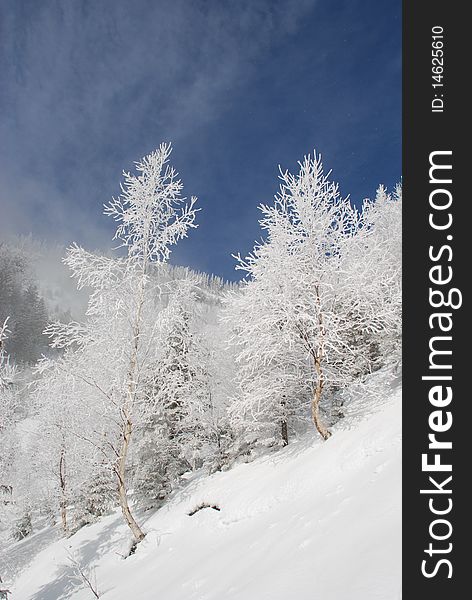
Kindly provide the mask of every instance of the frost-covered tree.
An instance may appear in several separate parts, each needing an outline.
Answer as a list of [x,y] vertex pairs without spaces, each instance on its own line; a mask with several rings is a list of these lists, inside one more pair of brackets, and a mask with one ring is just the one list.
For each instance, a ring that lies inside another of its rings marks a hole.
[[[389,194],[383,185],[378,188],[375,201],[365,201],[362,212],[362,226],[351,242],[354,247],[347,269],[350,278],[362,285],[357,285],[356,320],[370,336],[370,344],[377,347],[377,355],[373,357],[374,363],[379,365],[399,359],[402,321],[402,188],[400,184],[395,187],[394,194]],[[351,311],[355,307],[351,295]],[[362,268],[364,273],[355,272]]]
[[15,427],[17,418],[16,414],[18,407],[18,395],[16,382],[18,375],[18,371],[17,366],[13,365],[7,352],[5,343],[8,338],[10,333],[8,327],[9,318],[6,318],[4,322],[0,326],[0,486],[5,490],[12,494],[12,480],[13,470],[12,465],[15,458],[15,448],[16,434]]
[[200,316],[196,296],[199,282],[197,278],[188,275],[185,279],[169,282],[166,286],[166,304],[160,312],[156,330],[156,342],[160,349],[159,356],[148,381],[146,394],[141,401],[147,405],[148,422],[144,425],[138,444],[137,467],[134,487],[147,504],[165,497],[178,477],[185,472],[201,465],[201,450],[206,433],[202,423],[209,406],[209,384],[203,345],[201,337],[197,331],[197,324]]
[[150,369],[158,362],[160,350],[155,342],[159,313],[156,309],[156,300],[160,295],[159,285],[150,275],[151,265],[155,270],[169,259],[172,245],[186,236],[190,228],[195,227],[196,198],[192,197],[188,203],[181,195],[183,186],[174,169],[168,164],[171,148],[170,144],[164,144],[136,164],[137,174],[125,173],[121,195],[105,206],[105,213],[115,219],[118,225],[115,237],[127,253],[121,258],[109,258],[92,254],[77,246],[70,247],[65,262],[77,279],[79,288],[92,287],[85,324],[71,323],[67,324],[55,323],[48,327],[47,332],[52,338],[53,347],[75,347],[76,359],[73,376],[94,391],[98,427],[84,433],[84,437],[97,448],[110,463],[116,478],[119,502],[126,522],[130,528],[136,542],[141,541],[145,535],[131,511],[128,494],[129,458],[134,432],[146,419],[147,404],[142,399],[146,395]]
[[8,317],[15,314],[16,308],[21,300],[27,268],[27,262],[26,255],[19,249],[5,243],[0,243],[0,321],[2,322]]
[[271,313],[280,290],[278,279],[264,278],[247,280],[241,289],[232,292],[226,296],[223,318],[229,329],[228,336],[230,346],[236,354],[237,372],[237,388],[230,394],[233,399],[229,407],[229,419],[244,449],[247,444],[284,445],[289,444],[289,434],[298,418],[303,412],[303,406],[310,402],[311,374],[302,341],[297,337],[289,338],[284,330]]
[[6,428],[11,422],[14,410],[14,397],[13,388],[17,370],[10,362],[10,357],[5,348],[5,343],[8,338],[8,316],[0,327],[0,432]]
[[44,373],[33,386],[32,399],[35,409],[36,438],[34,443],[35,467],[47,486],[59,514],[63,534],[68,535],[74,527],[69,510],[72,505],[75,513],[84,511],[78,505],[78,499],[91,478],[95,462],[101,458],[93,452],[94,448],[85,442],[83,432],[94,428],[96,415],[92,411],[87,396],[88,390],[83,381],[76,382],[75,378],[79,371],[76,366],[74,353],[70,348],[54,361],[44,361],[37,370]]
[[16,358],[23,363],[30,364],[34,364],[48,347],[47,338],[42,334],[48,322],[48,313],[43,299],[39,294],[37,286],[33,283],[29,283],[24,290],[19,303],[16,309],[15,318],[15,323],[13,331],[13,339],[9,349]]
[[283,422],[286,405],[304,393],[303,386],[296,383],[305,381],[311,384],[311,415],[317,430],[325,440],[331,435],[320,414],[320,405],[325,387],[345,385],[352,377],[355,366],[349,335],[351,325],[349,315],[340,309],[339,297],[347,298],[344,278],[340,276],[342,249],[347,239],[356,235],[360,218],[348,199],[340,196],[337,185],[329,181],[329,174],[324,173],[320,156],[305,157],[296,176],[284,170],[280,175],[281,185],[272,205],[260,205],[264,217],[259,221],[266,237],[245,260],[238,256],[238,268],[246,271],[249,276],[245,288],[246,299],[235,299],[238,312],[235,341],[241,349],[239,360],[254,366],[243,369],[241,402],[233,406],[233,411],[255,412],[277,410]]
[[162,305],[156,327],[155,342],[160,348],[155,364],[150,370],[141,401],[147,408],[147,420],[142,426],[136,446],[134,488],[144,506],[153,507],[169,493],[175,480],[183,473],[191,468],[184,455],[182,443],[190,410],[197,394],[197,374],[192,369],[189,358],[191,353],[192,335],[191,331],[194,303],[193,280],[175,280],[163,284]]
[[6,349],[5,343],[10,333],[8,327],[9,321],[8,317],[0,327],[0,503],[2,507],[0,514],[0,534],[9,530],[15,538],[19,539],[30,532],[31,528],[29,507],[24,503],[18,503],[19,494],[18,489],[22,479],[27,479],[26,473],[19,473],[19,464],[25,464],[21,455],[21,441],[17,428],[19,417],[19,395],[17,381],[19,375],[18,370],[12,363]]
[[12,446],[13,442],[13,434],[14,416],[16,404],[15,385],[15,379],[17,375],[17,369],[11,364],[9,355],[6,351],[5,344],[9,334],[8,325],[8,317],[0,326],[0,486],[11,493],[11,482],[7,479],[11,470],[11,463],[13,459],[14,450]]
[[42,333],[48,321],[48,316],[45,304],[33,279],[33,274],[30,267],[28,254],[21,248],[15,246],[0,243],[0,321],[3,322],[9,316],[9,328],[12,334],[6,345],[8,352],[16,363],[33,364],[47,348],[47,340]]
[[220,470],[229,466],[233,457],[235,434],[229,414],[230,399],[234,396],[236,390],[235,363],[235,351],[227,342],[229,335],[226,324],[221,320],[221,307],[219,306],[210,319],[205,323],[201,335],[203,340],[202,349],[207,385],[208,398],[206,411],[201,417],[203,430],[205,434],[204,445],[202,452],[204,462],[210,472]]

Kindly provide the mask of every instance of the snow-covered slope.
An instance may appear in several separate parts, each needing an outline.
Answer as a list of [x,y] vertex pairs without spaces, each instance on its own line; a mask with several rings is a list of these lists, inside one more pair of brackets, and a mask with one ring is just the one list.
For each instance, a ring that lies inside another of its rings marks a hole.
[[[118,512],[82,530],[68,540],[59,540],[42,549],[35,547],[35,537],[9,548],[8,561],[13,569],[16,561],[24,561],[25,553],[36,554],[29,567],[23,569],[13,585],[12,600],[89,600],[95,597],[76,573],[78,564],[96,586],[103,600],[389,600],[400,598],[401,492],[401,389],[390,386],[383,386],[384,401],[372,415],[354,406],[327,442],[321,442],[312,434],[293,443],[283,450],[208,477],[197,475],[172,497],[168,504],[148,518],[144,526],[148,535],[131,558],[122,559],[129,536]],[[205,508],[189,516],[202,503],[218,506],[220,510]]]

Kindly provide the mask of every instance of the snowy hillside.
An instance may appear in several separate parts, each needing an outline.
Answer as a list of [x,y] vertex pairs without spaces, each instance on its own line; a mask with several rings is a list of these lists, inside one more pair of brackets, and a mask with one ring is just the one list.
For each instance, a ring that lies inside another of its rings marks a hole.
[[[365,398],[346,406],[346,416],[333,428],[333,436],[324,443],[313,431],[283,449],[211,476],[197,473],[169,499],[163,507],[143,521],[147,536],[132,556],[123,560],[131,535],[118,512],[82,529],[69,539],[52,542],[54,530],[46,529],[10,547],[5,560],[10,576],[21,570],[12,584],[12,600],[90,600],[95,596],[78,573],[79,567],[104,600],[392,600],[400,598],[401,492],[401,389],[391,372],[381,383],[375,409]],[[203,504],[212,505],[195,512]]]

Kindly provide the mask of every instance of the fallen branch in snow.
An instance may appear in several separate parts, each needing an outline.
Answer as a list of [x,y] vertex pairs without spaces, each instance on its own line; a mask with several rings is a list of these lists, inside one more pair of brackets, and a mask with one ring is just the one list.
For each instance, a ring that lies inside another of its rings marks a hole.
[[77,578],[81,580],[90,590],[96,599],[99,599],[100,597],[97,586],[97,583],[95,573],[93,579],[94,579],[93,584],[90,577],[86,572],[84,568],[76,558],[72,554],[68,553],[68,557],[71,564],[75,572],[76,572]]
[[207,503],[204,502],[200,504],[195,508],[188,513],[188,517],[193,515],[199,511],[205,508],[211,508],[215,510],[220,511],[221,510],[219,506],[215,504],[211,505]]

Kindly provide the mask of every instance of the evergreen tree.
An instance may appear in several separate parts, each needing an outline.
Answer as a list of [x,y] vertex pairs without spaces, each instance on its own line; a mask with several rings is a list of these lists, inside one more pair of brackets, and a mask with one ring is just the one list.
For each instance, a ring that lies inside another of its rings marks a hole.
[[36,284],[30,283],[22,293],[19,302],[15,315],[15,323],[13,327],[13,338],[10,349],[17,361],[28,364],[34,364],[48,348],[48,339],[43,334],[48,322],[48,316],[45,304],[43,299],[39,294]]

